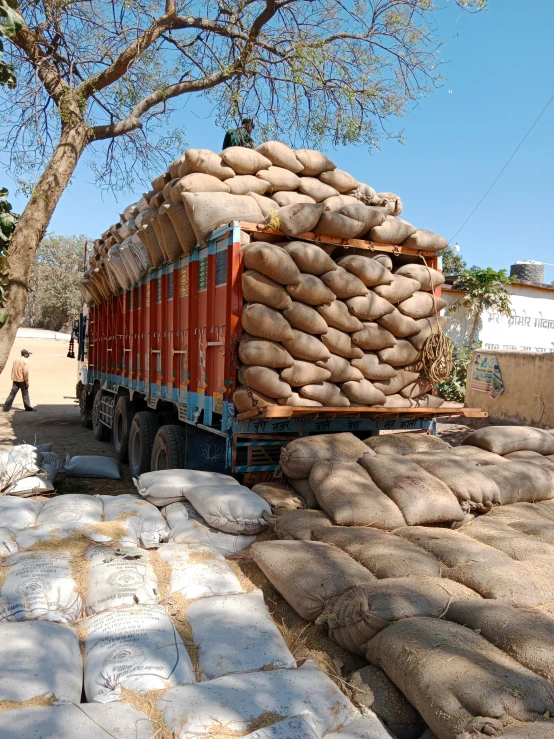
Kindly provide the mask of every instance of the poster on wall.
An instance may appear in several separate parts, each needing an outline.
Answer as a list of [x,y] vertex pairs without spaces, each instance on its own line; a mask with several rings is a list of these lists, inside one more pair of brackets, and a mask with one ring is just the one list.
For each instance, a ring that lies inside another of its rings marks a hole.
[[488,393],[492,399],[496,399],[504,390],[501,373],[496,356],[482,353],[476,353],[472,367],[471,388],[477,391]]

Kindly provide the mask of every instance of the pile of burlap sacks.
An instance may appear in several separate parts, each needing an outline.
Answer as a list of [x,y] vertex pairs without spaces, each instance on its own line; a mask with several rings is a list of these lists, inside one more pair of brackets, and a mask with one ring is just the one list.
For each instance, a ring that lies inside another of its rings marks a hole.
[[[489,427],[470,433],[461,446],[452,447],[438,439],[420,434],[393,434],[371,438],[365,445],[350,434],[325,435],[296,440],[283,449],[282,463],[289,485],[265,483],[254,488],[271,503],[275,516],[273,526],[280,541],[257,542],[252,548],[253,558],[273,586],[305,620],[318,623],[342,647],[365,658],[372,664],[346,679],[358,689],[357,701],[371,704],[396,736],[406,739],[467,739],[497,735],[514,739],[550,739],[554,734],[554,647],[554,432],[525,427]],[[302,477],[320,510],[310,509],[305,487],[295,485]]]
[[278,141],[268,141],[253,150],[232,146],[219,154],[204,149],[190,149],[169,165],[168,171],[152,180],[152,190],[124,209],[119,222],[110,226],[94,244],[94,250],[81,284],[82,293],[87,303],[98,303],[138,282],[149,269],[189,254],[196,244],[203,244],[215,229],[234,220],[269,224],[291,237],[307,232],[347,239],[357,237],[370,239],[376,243],[405,244],[417,249],[440,251],[447,247],[446,240],[434,233],[416,228],[398,217],[402,211],[402,201],[393,192],[376,193],[374,189],[342,171],[325,155],[315,150],[293,150]]

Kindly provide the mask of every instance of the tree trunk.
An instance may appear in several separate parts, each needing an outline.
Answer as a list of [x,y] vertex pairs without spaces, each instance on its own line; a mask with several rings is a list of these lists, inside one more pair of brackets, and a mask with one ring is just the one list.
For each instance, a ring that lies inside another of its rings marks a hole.
[[59,143],[34,190],[13,233],[8,252],[9,262],[9,282],[6,294],[7,300],[8,320],[0,330],[0,374],[4,369],[12,346],[21,323],[28,300],[28,288],[30,272],[36,252],[49,224],[54,211],[90,138],[90,129],[81,123],[63,130]]
[[468,346],[468,350],[471,351],[473,347],[475,335],[477,330],[479,320],[481,315],[480,311],[476,311],[471,331],[469,338]]

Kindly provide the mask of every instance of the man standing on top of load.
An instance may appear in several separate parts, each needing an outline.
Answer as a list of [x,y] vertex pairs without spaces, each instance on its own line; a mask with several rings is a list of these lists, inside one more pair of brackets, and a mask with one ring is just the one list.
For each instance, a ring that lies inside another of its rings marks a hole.
[[252,118],[244,118],[241,127],[234,130],[230,130],[226,133],[223,144],[223,149],[234,146],[240,146],[252,149],[254,148],[254,142],[250,135],[254,128],[254,124]]
[[25,349],[21,349],[21,357],[14,360],[12,367],[11,378],[13,383],[11,391],[3,406],[3,411],[6,412],[10,411],[14,400],[19,390],[21,390],[25,411],[34,411],[35,409],[31,406],[28,389],[29,385],[29,363],[28,359],[31,353]]

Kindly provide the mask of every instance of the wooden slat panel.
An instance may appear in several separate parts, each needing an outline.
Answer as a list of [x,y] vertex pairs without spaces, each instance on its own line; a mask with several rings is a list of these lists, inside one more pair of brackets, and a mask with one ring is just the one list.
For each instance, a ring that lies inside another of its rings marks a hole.
[[330,416],[341,417],[363,417],[368,418],[389,417],[393,416],[406,418],[417,417],[458,416],[462,415],[472,418],[488,418],[488,413],[476,408],[409,408],[403,409],[399,408],[371,407],[323,407],[317,410],[312,407],[280,406],[276,405],[267,407],[259,411],[255,410],[245,412],[237,415],[237,419],[240,421],[258,417],[270,418],[313,417],[326,417]]

